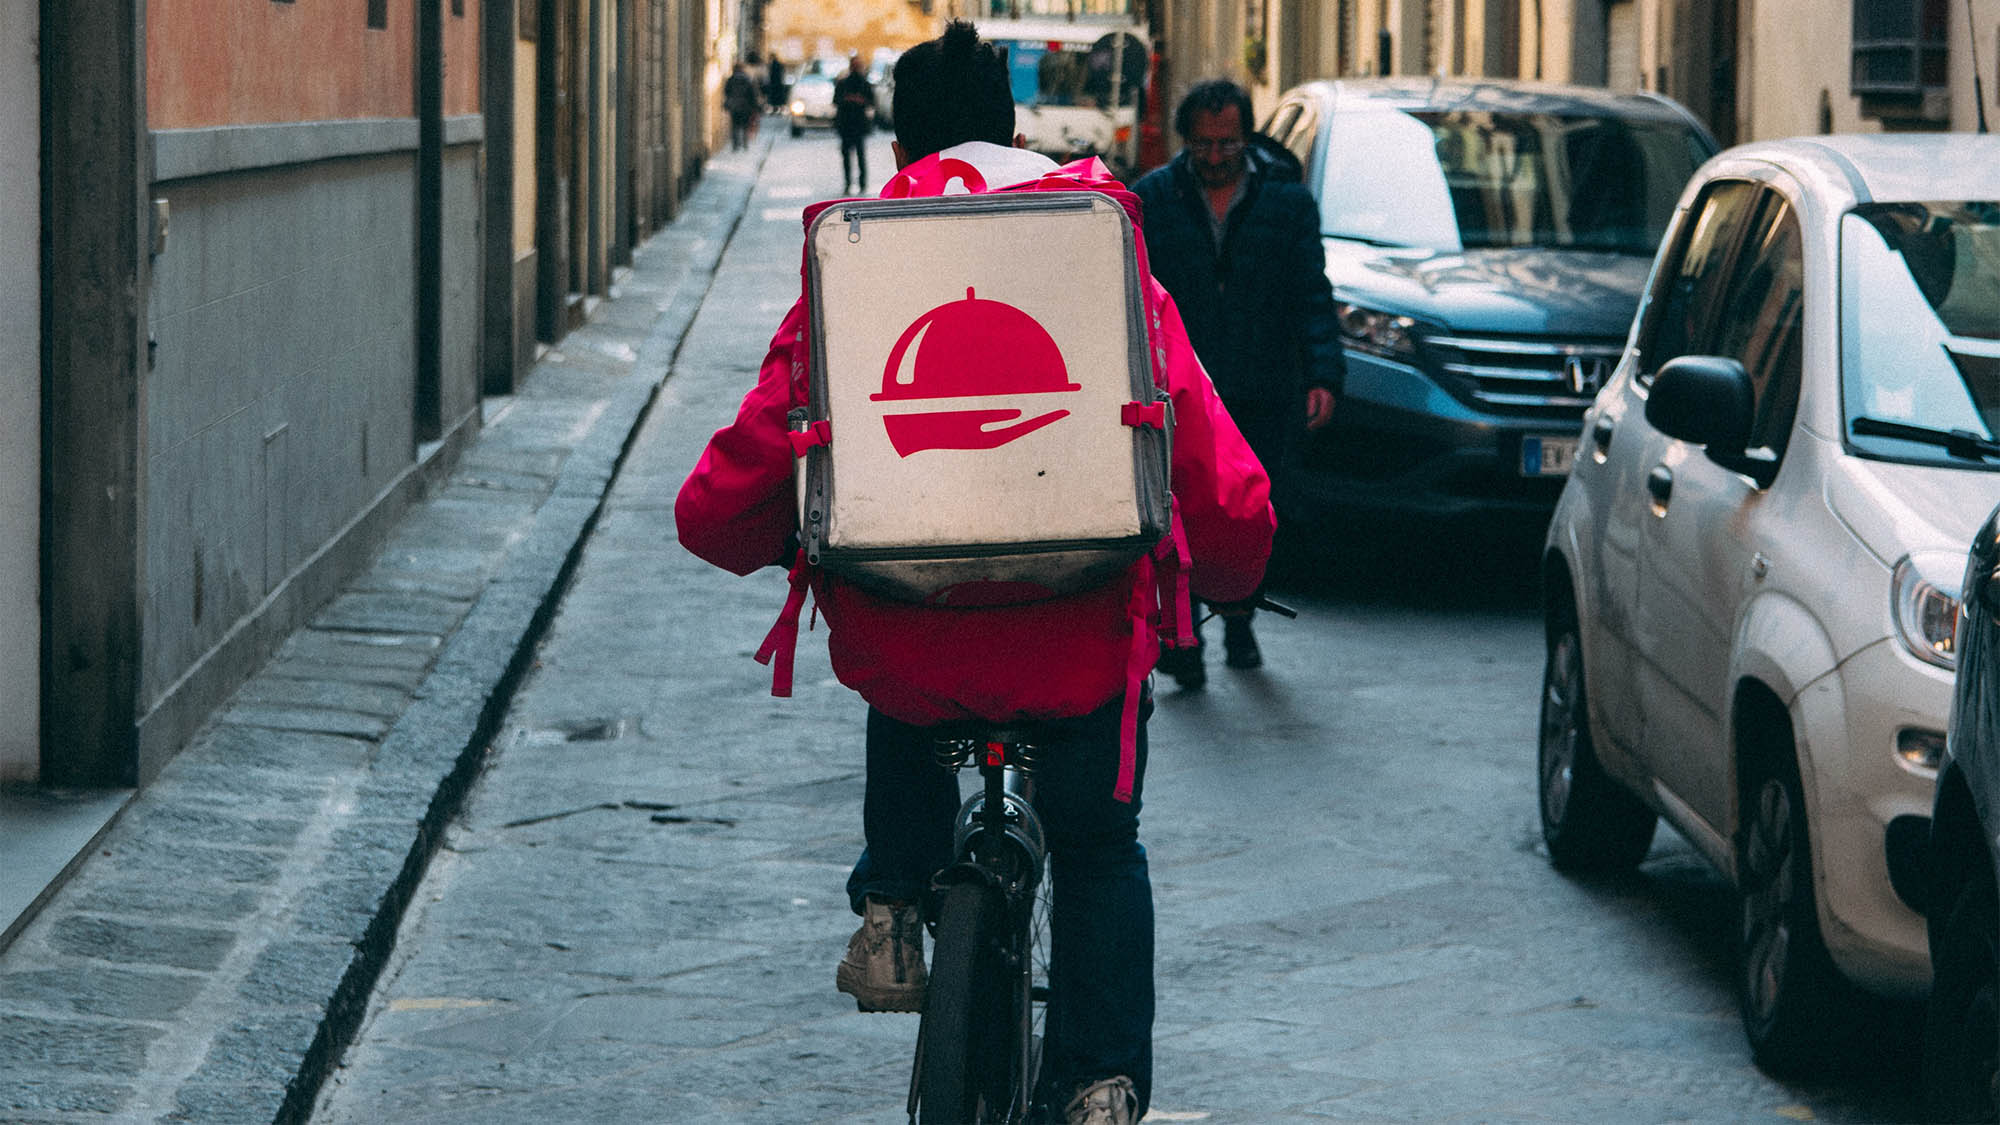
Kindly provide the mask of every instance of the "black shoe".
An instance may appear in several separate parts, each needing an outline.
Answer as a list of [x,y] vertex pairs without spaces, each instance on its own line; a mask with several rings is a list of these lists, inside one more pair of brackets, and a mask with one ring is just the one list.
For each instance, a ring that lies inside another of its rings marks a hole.
[[1251,619],[1247,616],[1224,618],[1224,629],[1225,664],[1230,668],[1246,670],[1259,668],[1262,664],[1261,653],[1251,627]]
[[1156,667],[1173,678],[1181,690],[1194,691],[1204,689],[1206,676],[1201,645],[1184,648],[1162,648]]

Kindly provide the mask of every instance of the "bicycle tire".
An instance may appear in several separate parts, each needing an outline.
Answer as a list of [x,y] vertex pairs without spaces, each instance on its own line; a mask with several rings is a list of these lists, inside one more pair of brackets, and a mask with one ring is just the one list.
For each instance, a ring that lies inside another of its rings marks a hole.
[[923,1044],[920,1079],[919,1118],[921,1125],[962,1125],[1004,1119],[1010,1110],[1013,1050],[1008,1037],[1015,1024],[1005,971],[998,952],[1007,918],[1002,892],[976,883],[960,883],[947,889],[940,908],[920,1034]]

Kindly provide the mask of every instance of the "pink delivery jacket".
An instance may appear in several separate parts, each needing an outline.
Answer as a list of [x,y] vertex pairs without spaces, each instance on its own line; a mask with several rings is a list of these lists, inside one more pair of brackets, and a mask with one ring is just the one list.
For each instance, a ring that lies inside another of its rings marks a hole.
[[[788,694],[790,652],[808,586],[828,626],[831,663],[838,679],[891,718],[920,726],[958,719],[1051,719],[1084,715],[1125,693],[1126,768],[1120,772],[1120,796],[1129,800],[1132,739],[1140,686],[1156,659],[1160,644],[1192,643],[1186,594],[1227,602],[1249,598],[1260,584],[1275,527],[1267,476],[1225,410],[1196,358],[1172,299],[1145,268],[1143,237],[1139,246],[1156,384],[1170,392],[1174,413],[1171,468],[1176,534],[1114,581],[1084,592],[1027,604],[976,608],[935,607],[882,598],[799,561],[793,565],[793,598],[758,658],[778,657],[774,694]],[[678,495],[675,512],[680,542],[696,556],[740,575],[785,561],[797,524],[787,412],[807,402],[810,334],[803,295],[780,324],[759,373],[734,422],[715,433]],[[1139,203],[1097,159],[1088,158],[996,191],[1095,190],[1119,202],[1138,225]],[[987,191],[976,168],[951,156],[956,148],[913,164],[891,180],[882,196],[940,195],[948,181]],[[806,209],[806,224],[830,202]]]

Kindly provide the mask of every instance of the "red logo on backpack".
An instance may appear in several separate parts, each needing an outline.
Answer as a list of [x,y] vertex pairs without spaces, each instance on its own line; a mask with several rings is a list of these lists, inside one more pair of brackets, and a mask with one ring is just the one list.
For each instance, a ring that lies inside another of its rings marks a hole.
[[[1070,381],[1060,351],[1048,332],[1027,313],[1003,302],[979,299],[969,287],[965,299],[936,307],[920,317],[898,338],[884,369],[882,391],[869,397],[876,402],[901,402],[944,398],[1077,391],[1082,387]],[[986,450],[1004,445],[1069,415],[1063,408],[1021,420],[1022,409],[987,408],[888,414],[882,418],[893,446],[903,458],[928,449]]]

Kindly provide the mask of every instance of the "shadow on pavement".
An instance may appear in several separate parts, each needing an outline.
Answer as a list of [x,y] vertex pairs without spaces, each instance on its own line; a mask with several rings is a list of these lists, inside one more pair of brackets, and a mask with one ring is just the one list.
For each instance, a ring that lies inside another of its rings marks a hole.
[[1286,592],[1339,603],[1473,611],[1540,612],[1538,560],[1546,527],[1545,519],[1490,518],[1440,527],[1401,521],[1356,519],[1307,525],[1287,524],[1281,528],[1269,572],[1269,586],[1281,602]]
[[[1601,876],[1557,875],[1636,927],[1633,940],[1655,946],[1662,964],[1683,963],[1732,995],[1737,966],[1734,948],[1739,903],[1733,889],[1683,840],[1662,824],[1646,862],[1634,872]],[[1897,1123],[1924,1121],[1921,1087],[1922,1004],[1856,995],[1840,1015],[1844,1026],[1814,1074],[1774,1077],[1812,1109],[1811,1121]],[[1744,1065],[1751,1065],[1748,1043],[1741,1048]]]

